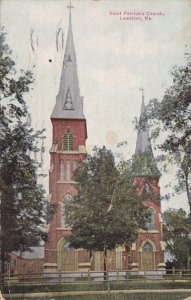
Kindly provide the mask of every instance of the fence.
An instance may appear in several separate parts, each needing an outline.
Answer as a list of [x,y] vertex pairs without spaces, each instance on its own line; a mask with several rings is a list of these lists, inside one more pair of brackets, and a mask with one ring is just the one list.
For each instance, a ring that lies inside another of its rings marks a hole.
[[191,270],[177,270],[173,269],[166,271],[158,271],[154,270],[148,271],[109,271],[107,275],[103,272],[68,272],[46,273],[38,273],[34,274],[30,273],[24,274],[25,273],[9,276],[5,275],[3,279],[4,279],[4,285],[9,287],[9,288],[17,286],[41,286],[56,285],[78,286],[84,289],[91,283],[91,287],[95,286],[96,288],[100,283],[100,287],[108,282],[113,286],[123,286],[127,288],[143,288],[150,285],[151,282],[153,286],[161,284],[160,285],[170,286],[175,285],[178,287],[183,286],[188,286],[188,288],[191,288]]

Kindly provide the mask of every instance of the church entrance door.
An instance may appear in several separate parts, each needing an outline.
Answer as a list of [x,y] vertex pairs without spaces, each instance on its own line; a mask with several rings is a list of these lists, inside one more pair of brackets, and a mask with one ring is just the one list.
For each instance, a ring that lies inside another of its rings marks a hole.
[[78,254],[76,250],[72,248],[69,247],[68,243],[66,243],[63,247],[62,257],[61,270],[65,272],[68,271],[77,271],[78,269]]
[[142,249],[142,269],[145,270],[154,270],[154,254],[152,245],[149,242],[145,243],[145,244]]

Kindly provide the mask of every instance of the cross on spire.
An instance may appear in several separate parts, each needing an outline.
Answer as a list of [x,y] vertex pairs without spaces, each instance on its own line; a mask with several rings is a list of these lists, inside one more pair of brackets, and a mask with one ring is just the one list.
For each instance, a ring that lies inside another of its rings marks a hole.
[[72,7],[71,1],[70,3],[67,7],[69,10],[70,18],[71,16],[71,11],[74,7],[73,5]]

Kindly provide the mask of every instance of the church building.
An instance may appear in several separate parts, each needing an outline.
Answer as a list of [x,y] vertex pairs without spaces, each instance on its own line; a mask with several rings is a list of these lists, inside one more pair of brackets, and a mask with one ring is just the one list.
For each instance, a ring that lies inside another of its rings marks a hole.
[[[80,94],[78,77],[76,56],[73,37],[71,15],[70,9],[69,22],[69,26],[61,75],[59,91],[56,99],[56,103],[51,116],[52,128],[52,145],[50,151],[49,194],[49,200],[56,210],[52,220],[49,225],[48,239],[45,245],[45,251],[44,272],[77,271],[87,264],[92,271],[101,271],[103,268],[103,254],[99,252],[95,252],[90,263],[88,252],[82,249],[71,249],[65,239],[71,232],[70,228],[67,228],[65,220],[65,201],[69,200],[77,194],[76,184],[73,178],[74,172],[78,165],[79,160],[83,160],[86,155],[86,145],[87,133],[86,120],[83,111],[83,98]],[[141,270],[146,269],[158,269],[164,261],[164,246],[162,240],[162,226],[160,200],[160,191],[159,184],[160,172],[158,171],[151,147],[148,129],[138,131],[136,148],[134,159],[138,159],[142,161],[142,169],[135,170],[134,182],[138,193],[146,192],[148,195],[144,202],[150,212],[150,220],[147,225],[147,230],[140,230],[137,240],[128,251],[125,247],[120,247],[110,253],[111,262],[110,269],[126,270],[132,268]],[[141,114],[145,112],[144,100],[143,98]],[[155,195],[154,200],[149,197],[151,193]]]
[[[149,215],[149,219],[145,230],[141,229],[139,230],[138,239],[132,246],[129,255],[131,259],[132,263],[131,267],[135,269],[148,270],[161,269],[165,269],[164,258],[164,252],[165,248],[162,239],[162,219],[161,214],[160,193],[159,180],[161,175],[157,167],[156,161],[153,154],[149,133],[147,124],[138,131],[135,153],[133,157],[133,162],[134,184],[139,195],[142,195],[145,207],[148,207]],[[146,117],[146,114],[144,100],[144,96],[142,93],[142,100],[140,120]]]

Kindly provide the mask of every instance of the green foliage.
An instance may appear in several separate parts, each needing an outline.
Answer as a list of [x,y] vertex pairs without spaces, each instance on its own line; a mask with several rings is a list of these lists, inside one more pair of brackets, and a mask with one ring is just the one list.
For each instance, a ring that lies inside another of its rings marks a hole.
[[86,159],[81,163],[76,175],[78,195],[71,201],[66,204],[66,216],[68,224],[72,229],[72,234],[69,238],[71,245],[76,248],[82,247],[88,250],[95,250],[102,251],[105,249],[113,249],[117,246],[124,244],[128,246],[136,239],[137,235],[138,229],[144,225],[146,219],[145,214],[146,210],[143,205],[142,200],[136,193],[133,184],[132,170],[130,162],[125,162],[121,161],[117,166],[112,152],[104,147],[100,149],[95,147],[92,155],[87,155]]
[[0,85],[1,89],[0,108],[0,181],[1,203],[1,257],[3,261],[7,254],[15,250],[25,250],[32,246],[36,245],[40,239],[45,237],[45,233],[41,230],[44,223],[44,203],[45,205],[44,191],[38,181],[38,172],[39,164],[31,158],[30,153],[40,151],[36,146],[36,140],[42,137],[42,132],[35,132],[28,123],[29,114],[25,100],[25,96],[29,91],[30,86],[33,81],[32,72],[16,71],[14,62],[11,57],[11,52],[8,46],[5,42],[5,33],[2,31],[0,35]]
[[173,209],[169,209],[163,213],[164,225],[164,239],[166,243],[166,249],[172,256],[173,266],[177,268],[186,268],[187,266],[187,262],[188,250],[189,242],[188,235],[191,230],[191,226],[190,219],[187,215],[185,211],[182,209],[177,210]]
[[154,157],[152,151],[145,153],[139,153],[134,155],[133,158],[133,172],[134,176],[137,176],[147,178],[159,178],[161,175],[157,167],[155,158]]
[[156,99],[151,100],[147,108],[147,117],[142,117],[142,122],[140,126],[144,126],[145,118],[148,118],[152,131],[151,137],[155,140],[159,137],[163,136],[163,142],[159,142],[157,146],[165,153],[159,157],[159,161],[164,161],[172,163],[178,167],[176,176],[178,180],[178,184],[175,188],[175,192],[186,191],[189,204],[191,209],[191,135],[191,57],[189,56],[185,65],[180,67],[176,66],[173,68],[172,73],[173,84],[165,91],[162,101],[160,102]]
[[55,204],[53,204],[49,202],[48,201],[47,208],[47,214],[46,219],[48,225],[52,220],[55,212]]

